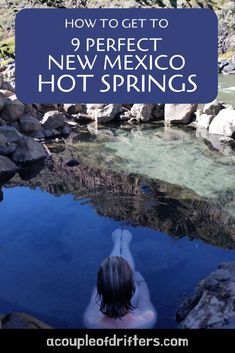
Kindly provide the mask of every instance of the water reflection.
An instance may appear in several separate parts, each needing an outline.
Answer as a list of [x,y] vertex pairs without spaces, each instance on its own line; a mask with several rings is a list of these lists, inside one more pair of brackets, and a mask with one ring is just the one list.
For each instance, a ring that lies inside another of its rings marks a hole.
[[[37,176],[29,180],[28,176],[24,174],[24,180],[17,175],[9,182],[8,187],[23,185],[33,188],[38,187],[54,195],[73,194],[75,199],[84,200],[92,205],[100,215],[109,217],[115,220],[122,221],[134,226],[145,226],[165,233],[175,237],[188,236],[192,238],[202,239],[207,242],[225,248],[235,248],[235,221],[220,205],[198,195],[190,189],[162,181],[133,174],[126,174],[114,172],[97,166],[77,151],[75,147],[68,147],[61,154],[53,155],[51,160],[47,162],[45,168],[40,171]],[[78,165],[68,167],[68,156],[75,156],[82,162]]]

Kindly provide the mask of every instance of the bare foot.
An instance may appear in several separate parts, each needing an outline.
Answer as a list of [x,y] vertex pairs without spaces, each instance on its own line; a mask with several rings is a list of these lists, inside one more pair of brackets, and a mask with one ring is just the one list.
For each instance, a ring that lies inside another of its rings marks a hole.
[[111,234],[112,238],[112,239],[115,245],[118,241],[121,242],[122,233],[121,229],[117,229]]
[[128,246],[130,243],[132,239],[132,235],[130,231],[126,230],[123,230],[122,233],[122,242],[126,244]]

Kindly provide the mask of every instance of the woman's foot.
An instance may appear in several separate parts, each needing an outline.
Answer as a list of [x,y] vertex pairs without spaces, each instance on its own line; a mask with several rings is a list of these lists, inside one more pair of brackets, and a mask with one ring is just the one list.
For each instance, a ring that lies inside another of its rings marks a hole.
[[123,230],[122,233],[122,242],[126,244],[128,247],[132,239],[132,235],[130,231],[126,230]]
[[115,245],[117,242],[121,242],[122,234],[122,233],[121,229],[117,229],[111,234],[112,238],[112,239]]

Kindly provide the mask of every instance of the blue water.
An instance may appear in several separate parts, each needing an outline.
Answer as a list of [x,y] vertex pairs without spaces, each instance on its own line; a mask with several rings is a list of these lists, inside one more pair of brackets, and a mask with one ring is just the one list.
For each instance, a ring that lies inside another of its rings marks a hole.
[[114,229],[119,227],[129,229],[133,234],[131,249],[137,268],[145,277],[150,289],[153,303],[157,309],[159,317],[157,327],[162,328],[176,327],[175,316],[176,309],[185,297],[193,292],[198,281],[215,269],[220,262],[235,260],[235,250],[225,250],[202,242],[198,240],[191,241],[186,237],[177,240],[165,234],[142,227],[134,228],[112,219],[98,215],[89,200],[77,201],[70,195],[57,197],[42,191],[38,188],[33,190],[25,187],[16,187],[11,189],[3,188],[4,198],[0,205],[0,312],[6,312],[16,310],[31,314],[55,327],[72,328],[83,328],[82,316],[96,281],[96,275],[99,264],[112,250],[112,241],[110,235]]

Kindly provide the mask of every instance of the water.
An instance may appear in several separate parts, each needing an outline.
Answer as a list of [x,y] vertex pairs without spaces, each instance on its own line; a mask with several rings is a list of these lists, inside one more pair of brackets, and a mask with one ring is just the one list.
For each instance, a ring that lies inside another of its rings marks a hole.
[[227,146],[222,146],[227,153],[222,153],[214,148],[212,144],[207,140],[200,137],[196,138],[194,130],[172,127],[162,127],[154,124],[150,125],[145,125],[140,126],[126,127],[104,130],[99,132],[93,145],[89,143],[82,142],[77,144],[79,149],[97,163],[113,170],[128,174],[135,173],[190,189],[200,197],[206,198],[228,212],[235,218],[235,179],[232,177],[235,172],[235,155],[233,150]]
[[43,320],[55,327],[76,328],[82,327],[82,316],[95,283],[98,266],[102,259],[109,254],[112,248],[111,232],[118,227],[129,229],[134,234],[131,249],[136,263],[136,267],[145,277],[151,292],[152,300],[158,311],[159,316],[158,327],[175,327],[175,311],[186,295],[193,293],[196,283],[217,267],[220,262],[234,260],[235,256],[235,250],[225,250],[205,243],[199,240],[191,241],[187,238],[178,239],[172,238],[160,232],[141,227],[134,228],[112,218],[99,216],[92,205],[84,201],[77,201],[70,195],[56,197],[38,189],[32,190],[28,188],[17,187],[13,189],[4,189],[4,202],[0,203],[0,227],[1,231],[0,244],[0,280],[1,284],[0,303],[1,311],[15,310],[30,313]]
[[235,106],[235,79],[234,75],[222,76],[224,75],[219,75],[219,94],[218,96],[219,100],[220,100],[227,103],[228,104],[232,104],[234,108]]

